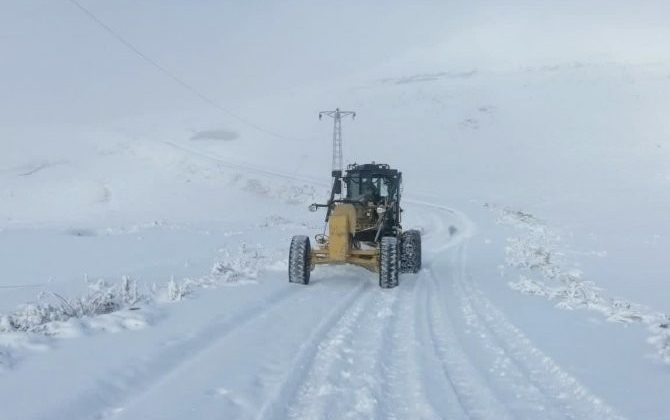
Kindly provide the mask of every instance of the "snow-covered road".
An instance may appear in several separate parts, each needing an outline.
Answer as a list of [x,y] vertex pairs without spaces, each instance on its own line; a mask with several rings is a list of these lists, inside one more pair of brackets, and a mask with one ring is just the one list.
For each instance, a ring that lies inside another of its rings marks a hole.
[[[604,358],[600,342],[615,342],[636,331],[603,328],[582,314],[555,314],[551,306],[515,292],[507,286],[546,253],[558,253],[552,234],[531,215],[474,201],[458,202],[462,210],[448,207],[440,197],[407,193],[403,225],[423,231],[424,267],[417,275],[402,275],[398,289],[380,290],[375,275],[350,265],[317,267],[308,286],[288,284],[286,270],[287,244],[292,234],[315,234],[322,226],[322,215],[307,212],[304,205],[318,199],[326,185],[315,179],[232,161],[213,152],[166,142],[142,144],[150,156],[174,156],[177,170],[227,188],[220,203],[241,202],[245,207],[227,209],[224,219],[203,224],[157,222],[120,228],[71,227],[64,230],[6,230],[2,237],[8,248],[25,239],[26,256],[55,263],[43,267],[26,260],[6,260],[20,286],[51,272],[55,277],[36,289],[74,299],[81,294],[81,272],[104,279],[136,278],[143,293],[139,308],[125,299],[113,313],[49,319],[28,309],[8,314],[29,326],[23,331],[9,325],[1,343],[8,350],[0,393],[7,396],[6,410],[14,418],[37,419],[67,418],[170,419],[194,418],[291,419],[345,418],[614,419],[643,409],[621,400],[626,385],[602,379],[625,374],[639,387],[652,387],[647,371],[633,365],[622,367],[618,361],[630,359],[629,347],[611,348]],[[3,304],[11,311],[13,302],[30,301],[37,291],[24,287],[2,291]],[[650,393],[648,398],[634,401],[652,414],[663,410]],[[35,404],[35,377],[51,390]],[[528,230],[527,222],[543,236],[513,237]],[[587,358],[574,354],[573,347],[592,352]],[[645,337],[633,337],[626,342],[642,345]],[[500,219],[514,221],[512,234]],[[540,266],[554,273],[565,268]],[[575,300],[575,307],[589,307]],[[559,339],[568,334],[573,341]]]
[[236,300],[234,307],[214,317],[189,314],[191,325],[181,333],[169,328],[172,339],[163,336],[136,358],[125,359],[103,374],[96,384],[59,407],[48,407],[42,418],[182,419],[187,418],[283,419],[354,418],[364,419],[449,418],[501,419],[618,418],[617,413],[533,345],[477,287],[477,280],[469,274],[468,243],[474,224],[459,212],[428,203],[416,203],[408,210],[422,214],[426,255],[421,273],[402,276],[399,288],[384,291],[377,286],[374,276],[363,270],[347,267],[319,267],[310,286],[289,285],[281,272],[259,285],[227,289],[228,300],[221,302],[222,308]]

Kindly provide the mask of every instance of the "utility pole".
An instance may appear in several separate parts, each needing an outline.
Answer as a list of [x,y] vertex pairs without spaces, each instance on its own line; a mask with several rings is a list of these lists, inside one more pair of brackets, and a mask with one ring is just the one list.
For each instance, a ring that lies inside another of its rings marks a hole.
[[355,120],[356,113],[352,111],[341,111],[337,107],[335,111],[323,111],[319,112],[319,119],[321,120],[324,115],[334,119],[333,136],[333,147],[332,170],[335,171],[342,171],[343,167],[342,144],[342,136],[341,121],[343,117],[351,116]]

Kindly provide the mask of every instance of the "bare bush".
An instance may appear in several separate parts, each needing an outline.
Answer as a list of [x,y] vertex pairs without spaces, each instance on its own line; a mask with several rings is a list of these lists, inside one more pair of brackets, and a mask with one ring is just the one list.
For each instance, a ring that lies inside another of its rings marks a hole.
[[12,332],[16,331],[40,333],[47,333],[46,324],[56,321],[66,321],[73,318],[90,317],[117,311],[123,308],[130,308],[143,300],[147,300],[147,297],[138,293],[136,282],[124,276],[119,284],[111,285],[102,280],[89,285],[89,292],[85,295],[70,299],[64,297],[56,293],[43,293],[39,298],[38,302],[24,305],[18,310],[10,314],[0,315],[0,332]]

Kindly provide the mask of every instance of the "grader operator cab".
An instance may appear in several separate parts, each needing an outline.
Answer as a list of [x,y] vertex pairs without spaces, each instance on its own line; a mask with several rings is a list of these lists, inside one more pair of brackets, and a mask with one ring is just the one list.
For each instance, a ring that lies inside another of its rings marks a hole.
[[[421,267],[421,239],[420,232],[416,230],[402,231],[400,199],[402,175],[398,170],[392,169],[386,164],[373,163],[348,165],[346,172],[333,171],[333,185],[329,201],[325,204],[311,204],[310,211],[316,211],[323,206],[326,210],[327,233],[315,235],[316,246],[312,249],[309,237],[301,235],[292,237],[289,255],[289,283],[309,284],[310,273],[318,264],[354,264],[379,274],[379,285],[383,288],[392,288],[398,285],[400,272],[407,273],[417,273]],[[347,191],[343,195],[343,185]]]

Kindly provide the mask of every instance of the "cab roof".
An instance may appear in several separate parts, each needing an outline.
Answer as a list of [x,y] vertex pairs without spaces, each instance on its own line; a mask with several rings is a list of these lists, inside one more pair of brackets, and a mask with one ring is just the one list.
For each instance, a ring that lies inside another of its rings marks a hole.
[[353,175],[360,176],[376,176],[396,178],[402,174],[398,170],[389,168],[391,165],[380,163],[371,162],[373,163],[359,164],[349,164],[346,171],[345,178]]

